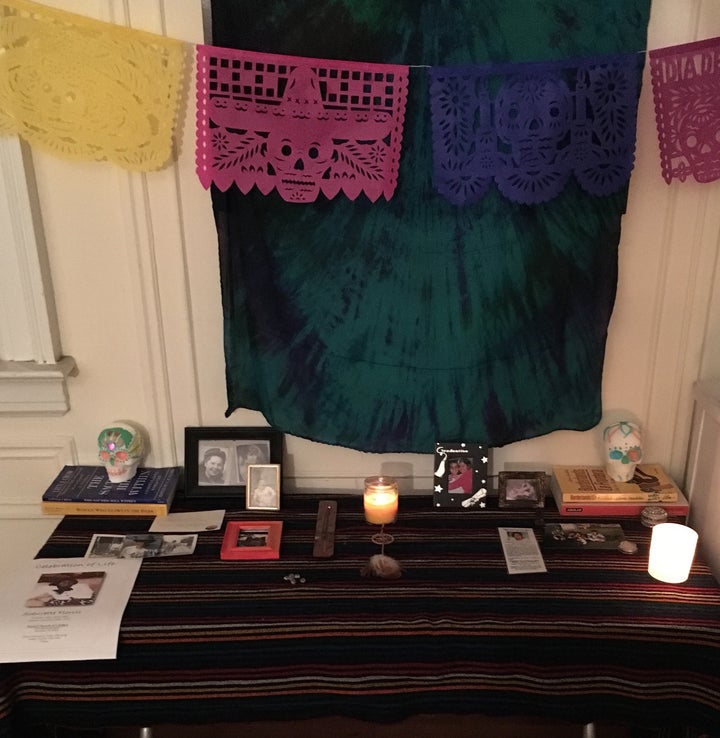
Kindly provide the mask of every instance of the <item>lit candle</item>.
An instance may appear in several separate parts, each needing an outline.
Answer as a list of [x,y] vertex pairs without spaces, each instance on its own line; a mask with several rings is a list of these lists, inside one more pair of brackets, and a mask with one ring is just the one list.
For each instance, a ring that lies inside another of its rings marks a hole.
[[369,523],[381,525],[391,523],[395,521],[398,509],[398,485],[393,477],[372,477],[365,480],[364,503],[365,518]]
[[662,523],[654,526],[652,530],[648,569],[649,574],[660,581],[671,583],[682,583],[688,578],[694,557],[698,536],[697,532],[686,526],[674,523]]

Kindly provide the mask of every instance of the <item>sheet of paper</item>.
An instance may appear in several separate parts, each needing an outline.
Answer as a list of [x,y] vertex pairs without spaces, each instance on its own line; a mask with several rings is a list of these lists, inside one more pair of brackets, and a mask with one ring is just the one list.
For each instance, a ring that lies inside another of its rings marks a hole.
[[173,532],[178,533],[220,530],[226,510],[211,510],[209,511],[202,511],[178,513],[170,513],[166,516],[157,516],[149,528],[149,532]]
[[142,559],[86,558],[62,558],[58,559],[38,559],[21,562],[0,593],[0,663],[19,662],[109,659],[116,658],[118,638],[121,620],[142,562]]
[[515,528],[499,527],[498,531],[509,574],[535,573],[547,571],[533,528]]

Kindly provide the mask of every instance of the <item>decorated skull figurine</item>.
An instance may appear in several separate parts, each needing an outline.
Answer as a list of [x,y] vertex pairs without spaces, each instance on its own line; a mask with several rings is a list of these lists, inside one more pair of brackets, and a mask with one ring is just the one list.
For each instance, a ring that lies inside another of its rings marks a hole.
[[603,432],[603,438],[605,443],[606,457],[605,463],[608,474],[614,481],[625,482],[631,480],[634,475],[637,464],[641,461],[643,456],[642,447],[642,438],[640,426],[631,421],[620,421],[607,426]]
[[100,461],[106,468],[110,482],[115,483],[125,482],[133,478],[145,452],[145,445],[144,434],[141,428],[127,421],[115,421],[109,426],[103,429],[98,436],[99,456]]

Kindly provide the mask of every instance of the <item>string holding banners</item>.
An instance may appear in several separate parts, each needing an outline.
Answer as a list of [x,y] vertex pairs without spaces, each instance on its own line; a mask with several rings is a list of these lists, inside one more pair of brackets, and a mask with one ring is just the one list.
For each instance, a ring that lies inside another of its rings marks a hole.
[[436,189],[455,205],[471,204],[487,193],[493,181],[504,196],[517,203],[537,204],[558,196],[572,176],[589,195],[604,196],[617,191],[627,183],[634,163],[637,109],[643,57],[635,53],[549,62],[432,67],[429,74],[433,137],[433,152]]
[[245,195],[255,186],[265,195],[275,189],[286,202],[307,203],[315,201],[321,192],[330,199],[342,192],[353,201],[363,192],[373,203],[382,195],[389,200],[396,189],[407,93],[408,73],[407,66],[324,60],[228,49],[199,44],[197,48],[197,175],[206,189],[212,183],[225,192],[234,182]]

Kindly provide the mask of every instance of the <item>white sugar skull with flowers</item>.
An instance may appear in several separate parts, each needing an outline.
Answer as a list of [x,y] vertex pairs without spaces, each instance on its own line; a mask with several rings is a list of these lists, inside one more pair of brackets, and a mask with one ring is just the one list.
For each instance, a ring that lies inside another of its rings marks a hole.
[[139,427],[126,421],[115,421],[101,431],[98,437],[99,459],[106,469],[110,482],[115,483],[126,482],[134,477],[145,453],[145,440],[143,430]]
[[625,420],[608,425],[603,432],[606,454],[605,464],[608,475],[615,481],[626,482],[633,478],[637,464],[643,460],[642,433],[640,426],[633,421]]

